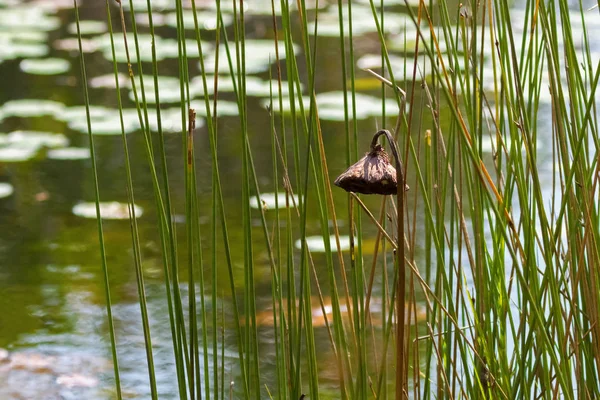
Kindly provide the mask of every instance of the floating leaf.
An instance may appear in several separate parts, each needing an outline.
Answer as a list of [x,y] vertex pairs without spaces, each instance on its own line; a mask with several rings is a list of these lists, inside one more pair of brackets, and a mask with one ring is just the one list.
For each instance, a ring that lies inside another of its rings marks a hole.
[[[171,0],[151,0],[151,6],[153,11],[165,11],[175,9],[175,3]],[[141,11],[147,11],[147,0],[132,0],[132,5],[133,3],[134,10]],[[126,10],[130,9],[130,1],[122,1],[123,8]]]
[[5,118],[12,117],[19,117],[23,118],[45,116],[57,117],[63,112],[65,108],[64,104],[50,100],[32,99],[21,99],[17,100],[11,100],[5,103],[1,108]]
[[[383,7],[390,6],[395,6],[399,5],[404,6],[407,4],[412,7],[418,7],[421,1],[422,0],[376,0],[378,1],[374,1],[374,3],[375,7],[379,7],[383,1]],[[370,0],[357,0],[359,3],[370,4]],[[433,4],[436,4],[436,1],[433,1]],[[386,24],[387,22],[387,13],[386,15]]]
[[[272,109],[276,112],[280,112],[284,114],[290,114],[292,107],[292,100],[288,97],[282,97],[282,102],[283,110],[280,109],[279,104],[279,100],[276,98],[273,99]],[[307,110],[310,106],[310,97],[304,95],[301,99],[302,100],[304,109]],[[264,108],[268,108],[271,104],[271,98],[261,99],[261,104]],[[300,100],[298,97],[295,97],[295,108],[297,115],[300,111]]]
[[9,60],[18,58],[35,57],[39,57],[47,55],[49,50],[46,44],[47,36],[47,32],[27,30],[2,30],[2,26],[0,24],[0,61],[5,60]]
[[[129,218],[129,204],[117,202],[101,202],[99,205],[101,218],[104,219],[120,220]],[[75,205],[72,210],[73,214],[85,218],[96,219],[96,202],[82,202]],[[137,219],[143,215],[143,210],[140,206],[134,205],[135,214]]]
[[[185,113],[185,121],[182,125],[182,113],[179,107],[172,108],[161,110],[161,128],[164,133],[181,133],[184,126],[187,131],[187,113]],[[157,114],[155,109],[150,109],[148,112],[150,130],[157,132],[158,130],[158,121]],[[202,128],[205,123],[203,118],[197,117],[196,120],[196,129]]]
[[[407,29],[390,35],[386,41],[388,49],[405,53],[414,54],[417,49],[417,35],[419,38],[418,45],[418,53],[421,54],[427,52],[422,42],[430,43],[431,37],[431,33],[429,29],[422,29],[418,31],[413,28]],[[447,50],[447,46],[443,38],[443,34],[441,37],[436,34],[437,44],[441,53],[445,53]]]
[[[180,80],[176,77],[168,76],[158,76],[158,90],[160,103],[177,103],[181,102]],[[144,87],[144,91],[146,102],[150,104],[156,104],[156,98],[154,77],[150,75],[143,75]],[[136,79],[136,88],[138,100],[142,104],[142,96],[141,81],[138,76]],[[195,97],[197,94],[194,86],[190,85],[190,96]],[[130,90],[129,97],[132,101],[135,101],[135,94],[133,90]]]
[[[270,97],[271,86],[272,88],[274,100],[278,97],[278,81],[276,80],[269,81],[253,76],[247,76],[245,80],[246,82],[246,96],[265,97]],[[236,86],[238,85],[238,77],[229,75],[220,75],[218,78],[218,90],[220,93],[225,92],[234,92],[234,78]],[[197,76],[190,81],[190,91],[194,88],[194,92],[202,94],[204,92],[203,85],[202,76]],[[214,91],[214,75],[208,75],[206,78],[207,88],[211,96]],[[288,81],[282,81],[282,95],[286,97],[289,93]],[[301,85],[301,90],[303,89],[303,85]]]
[[66,148],[59,148],[50,150],[47,152],[47,156],[49,159],[60,160],[81,160],[90,158],[90,152],[88,148],[65,147]]
[[[107,109],[103,116],[91,118],[92,135],[118,135],[122,133],[119,111],[115,110]],[[139,128],[139,120],[136,109],[123,109],[123,116],[124,130],[126,134],[133,132]],[[71,120],[67,121],[69,128],[84,134],[88,134],[88,128],[85,110],[81,113],[78,118],[72,118]],[[99,114],[101,113],[101,109],[97,109],[95,112]]]
[[[272,4],[271,0],[254,0],[252,1],[248,1],[243,3],[245,15],[258,15],[269,16],[273,15]],[[302,3],[305,10],[312,10],[316,9],[317,5],[322,9],[327,7],[328,3],[324,1],[306,0]],[[229,13],[233,13],[233,6],[231,2],[221,2],[220,7],[221,11]],[[279,1],[274,1],[274,11],[275,15],[281,15],[281,5]],[[289,2],[288,6],[291,13],[292,12],[297,11],[297,3],[295,2]],[[216,2],[206,2],[206,7],[213,10],[216,10]],[[237,5],[237,9],[239,10],[239,5]]]
[[[85,35],[100,34],[107,32],[108,28],[106,23],[104,21],[94,20],[80,20],[79,23],[80,31],[81,35]],[[68,27],[68,32],[72,34],[77,35],[77,23],[71,23]]]
[[[199,28],[205,30],[215,30],[217,23],[217,16],[216,11],[197,11],[196,16]],[[183,24],[186,29],[194,29],[195,27],[194,14],[192,10],[185,10],[182,12],[183,16]],[[165,25],[175,28],[177,28],[177,13],[171,13],[166,15],[164,21]],[[233,15],[222,13],[223,26],[226,27],[230,26],[233,22]]]
[[[61,50],[72,52],[79,52],[79,42],[78,38],[68,37],[70,38],[65,38],[56,40],[53,45],[56,49]],[[81,50],[85,53],[91,53],[97,51],[98,47],[97,42],[92,39],[86,38],[81,38]]]
[[[344,120],[344,92],[340,91],[333,91],[331,92],[321,93],[316,95],[316,100],[319,107],[319,118],[326,120]],[[354,97],[356,101],[356,112],[355,119],[365,119],[372,116],[380,116],[383,114],[382,107],[382,100],[376,97],[355,92]],[[398,107],[395,99],[385,99],[386,113],[398,114]],[[351,92],[347,92],[348,115],[352,119],[353,101]]]
[[[114,74],[110,73],[112,74],[108,74],[94,77],[89,79],[89,86],[93,88],[106,88],[115,89],[116,87]],[[119,84],[119,88],[129,87],[130,83],[129,76],[124,74],[118,73],[117,77]]]
[[41,43],[45,42],[48,38],[48,32],[35,30],[7,30],[3,31],[0,31],[0,41],[5,40],[15,43]]
[[39,75],[56,75],[61,74],[67,72],[70,68],[70,63],[66,60],[58,58],[47,58],[43,59],[25,59],[21,61],[20,66],[22,71],[30,74]]
[[[238,104],[234,102],[230,101],[222,100],[217,100],[217,116],[235,116],[239,114]],[[206,117],[206,109],[204,100],[196,99],[191,102],[191,108],[195,109],[198,116],[202,116]],[[213,101],[211,98],[210,102],[211,112],[214,112],[213,107]]]
[[[250,198],[250,206],[253,208],[258,209],[262,208],[265,209],[276,209],[276,199],[278,204],[279,208],[286,208],[286,192],[280,192],[278,193],[260,193],[260,204],[258,203],[255,195]],[[293,200],[291,194],[289,197],[289,204],[291,208],[295,202],[297,206],[299,203],[299,195],[293,195]]]
[[[86,119],[86,106],[82,105],[78,106],[72,106],[65,109],[57,118],[62,121],[67,122],[74,120]],[[103,106],[90,105],[89,107],[90,115],[91,119],[101,119],[110,118],[114,116],[114,110],[112,110]]]
[[0,147],[0,162],[21,162],[29,160],[35,157],[38,150],[37,148],[29,147],[23,147],[15,145],[9,145],[11,146]]
[[[179,54],[177,39],[167,38],[163,38],[159,36],[153,36],[149,34],[137,34],[141,61],[148,62],[152,62],[152,42],[155,46],[157,60],[162,60],[172,58],[178,58]],[[110,34],[104,34],[93,38],[97,46],[107,60],[113,60],[110,38]],[[127,56],[124,41],[115,41],[115,58],[117,62],[127,62]],[[197,57],[197,45],[194,40],[186,40],[187,56],[190,58]],[[137,57],[136,52],[131,50],[134,46],[135,42],[133,34],[128,34],[127,41],[130,51],[131,62],[137,62]],[[202,42],[204,52],[210,52],[213,46],[209,43]]]
[[[340,91],[334,91],[317,94],[316,101],[319,108],[319,118],[323,120],[343,121],[345,117],[344,102],[344,92]],[[356,112],[355,119],[365,119],[372,116],[381,116],[383,112],[382,109],[382,100],[379,98],[359,93],[355,93],[356,104]],[[385,99],[386,111],[397,115],[398,107],[395,99]],[[287,114],[291,112],[291,102],[289,98],[283,97],[283,113]],[[347,91],[348,113],[348,117],[352,119],[352,93]],[[302,99],[305,111],[307,111],[310,105],[310,98],[305,95]],[[264,99],[260,102],[266,109],[270,104],[270,99]],[[273,109],[279,113],[279,102],[274,98]],[[296,97],[296,112],[299,113],[300,108],[299,99]]]
[[[326,251],[325,244],[322,236],[310,236],[305,238],[307,247],[311,252],[321,253]],[[350,236],[339,236],[340,244],[340,251],[348,251],[350,248]],[[332,251],[336,251],[337,249],[336,238],[334,234],[329,237],[330,246]],[[295,242],[295,247],[300,250],[302,245],[302,240],[300,239]]]
[[[389,55],[388,58],[394,75],[394,79],[397,80],[404,81],[412,78],[414,67],[414,57],[404,57],[393,55]],[[382,67],[382,59],[380,54],[367,54],[358,59],[357,66],[361,69],[371,69],[376,71],[380,71]],[[422,57],[417,57],[417,72],[418,76],[431,75],[431,68],[428,66],[429,60],[425,61]],[[384,61],[384,70],[386,71],[386,75],[389,75],[387,64]]]
[[[246,74],[254,74],[268,71],[270,65],[276,61],[275,42],[271,40],[259,40],[249,39],[245,41],[245,70]],[[206,55],[204,59],[205,72],[210,73],[215,73],[215,53]],[[229,64],[221,58],[219,64],[219,74],[230,74]],[[286,59],[285,45],[282,41],[278,41],[278,51],[280,60]],[[235,46],[230,46],[231,58],[235,61],[237,52]],[[220,57],[226,54],[225,46],[221,45],[219,48]],[[292,51],[296,54],[301,49],[295,44]],[[233,70],[237,73],[237,65],[233,62]]]
[[39,150],[44,147],[54,148],[68,146],[68,140],[64,135],[56,133],[32,131],[16,131],[2,137],[3,146],[0,146],[0,161],[7,162],[21,162],[29,160],[35,157]]
[[33,131],[13,131],[7,137],[9,145],[15,145],[21,147],[30,147],[37,150],[42,147],[62,147],[68,145],[68,140],[64,135],[57,133]]
[[[377,33],[377,26],[374,20],[370,7],[357,5],[352,7],[352,32],[353,36],[359,36],[368,33]],[[319,19],[317,29],[317,36],[338,37],[340,36],[339,14],[337,8],[333,8],[326,12],[319,13]],[[413,26],[412,20],[408,14],[386,12],[385,17],[384,31],[387,33],[398,33]],[[347,8],[343,7],[343,17],[344,36],[349,36],[350,32],[349,27],[350,21]],[[315,22],[308,23],[308,30],[309,34],[314,34]]]
[[0,182],[0,199],[8,197],[12,195],[14,191],[14,189],[12,185],[8,183]]
[[46,31],[50,31],[58,29],[60,27],[61,21],[58,17],[48,15],[42,8],[34,7],[28,4],[25,4],[20,7],[14,7],[2,9],[0,16],[0,27],[4,30],[23,30]]
[[[117,117],[117,119],[97,120],[91,120],[91,126],[92,134],[97,135],[120,135],[122,132],[120,121]],[[68,123],[69,128],[84,134],[88,134],[88,126],[86,120],[76,120]],[[131,122],[127,123],[124,123],[124,130],[126,134],[130,133],[136,130],[137,128],[135,124]]]

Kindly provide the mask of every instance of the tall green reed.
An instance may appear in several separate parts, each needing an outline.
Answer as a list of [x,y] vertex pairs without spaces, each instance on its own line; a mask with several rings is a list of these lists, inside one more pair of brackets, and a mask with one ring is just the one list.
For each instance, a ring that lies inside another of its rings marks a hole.
[[100,191],[98,181],[97,165],[91,124],[89,92],[87,86],[87,77],[84,58],[82,48],[79,12],[76,0],[74,0],[74,6],[80,56],[81,77],[83,84],[83,94],[86,112],[86,116],[93,177],[96,208],[97,225],[102,269],[103,280],[111,346],[112,360],[117,398],[122,399],[118,356],[113,316],[107,261],[106,250],[104,242],[104,235],[100,209]]
[[[213,98],[203,96],[211,159],[210,280],[205,280],[205,266],[198,218],[202,215],[197,194],[193,120],[189,92],[189,70],[183,13],[187,3],[176,1],[181,118],[186,208],[186,244],[178,247],[160,116],[159,77],[155,46],[151,48],[159,137],[156,150],[151,140],[141,61],[129,70],[155,196],[179,398],[226,397],[224,349],[224,332],[231,330],[236,339],[240,384],[233,387],[234,397],[298,399],[306,392],[310,398],[417,398],[567,398],[599,396],[598,373],[600,366],[598,311],[600,280],[597,271],[599,248],[597,176],[598,127],[595,94],[600,72],[585,25],[592,12],[579,3],[577,14],[563,1],[523,1],[520,10],[492,0],[462,4],[441,0],[401,8],[410,15],[417,34],[403,37],[407,56],[402,75],[391,61],[384,2],[369,1],[382,61],[381,73],[370,72],[382,85],[381,98],[391,94],[397,101],[399,114],[376,122],[394,129],[412,191],[393,199],[382,199],[375,211],[359,196],[349,195],[340,210],[343,195],[330,188],[334,172],[326,157],[333,151],[324,140],[316,94],[319,59],[325,50],[318,46],[320,7],[308,10],[305,2],[271,1],[274,49],[269,117],[273,189],[286,191],[285,207],[269,214],[259,209],[260,233],[253,229],[252,197],[260,204],[261,190],[254,161],[252,136],[246,91],[246,47],[248,19],[243,1],[232,1],[233,28],[223,24],[224,3],[216,1],[216,72],[222,62],[228,73],[207,76],[196,2],[191,0],[203,91],[209,93],[209,79],[213,79]],[[219,161],[219,81],[231,78],[238,110],[241,178],[240,193],[241,220],[233,222],[225,205]],[[341,87],[343,91],[346,164],[358,159],[363,145],[356,118],[356,53],[352,22],[344,25],[344,14],[352,21],[352,1],[328,4],[339,13]],[[277,386],[269,387],[261,366],[263,360],[256,279],[257,252],[266,252],[269,269]],[[139,249],[139,233],[132,215],[132,242],[144,331],[152,397],[158,398]],[[313,296],[325,316],[325,328],[337,375],[334,396],[321,379],[319,328],[313,326]],[[316,262],[307,243],[309,213],[314,211],[326,251],[322,267],[328,279],[319,282]],[[243,287],[237,281],[229,233],[230,224],[240,224],[243,235]],[[219,296],[216,283],[221,257],[227,266],[230,292]],[[187,251],[188,305],[184,305],[180,285],[182,247]],[[351,254],[342,254],[340,223],[346,214]],[[383,322],[377,327],[371,310],[375,290],[381,297]],[[377,231],[373,259],[364,252],[363,235]],[[133,3],[129,3],[136,58],[141,60]],[[128,149],[124,140],[129,202],[134,200]],[[115,333],[110,322],[117,391],[120,395]],[[231,306],[233,317],[229,322],[218,316],[218,304]],[[111,315],[107,269],[103,260],[109,322]],[[146,0],[150,33],[154,35],[151,0]],[[331,298],[331,317],[326,313],[325,294]],[[203,300],[210,285],[211,309]],[[278,46],[281,41],[285,50],[285,69]],[[280,114],[289,100],[290,117]],[[294,56],[294,43],[301,45],[302,54]],[[289,96],[282,94],[285,77]],[[393,271],[388,261],[396,252]],[[127,26],[121,9],[122,30]],[[293,248],[297,236],[302,246]],[[585,28],[574,32],[574,23]],[[542,97],[549,88],[549,102]]]

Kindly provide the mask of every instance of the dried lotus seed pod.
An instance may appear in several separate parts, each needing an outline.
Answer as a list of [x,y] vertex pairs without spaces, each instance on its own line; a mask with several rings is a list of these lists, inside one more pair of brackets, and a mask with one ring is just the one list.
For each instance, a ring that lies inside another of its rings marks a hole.
[[334,184],[349,192],[368,194],[392,195],[397,193],[397,185],[396,170],[389,161],[389,157],[380,144],[376,144],[371,151],[357,162],[351,166],[335,180]]

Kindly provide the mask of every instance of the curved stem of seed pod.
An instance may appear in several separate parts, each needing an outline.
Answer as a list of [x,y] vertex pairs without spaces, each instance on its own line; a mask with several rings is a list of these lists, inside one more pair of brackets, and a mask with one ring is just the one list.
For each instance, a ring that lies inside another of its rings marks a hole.
[[397,253],[395,258],[396,266],[398,269],[398,277],[396,289],[396,396],[396,400],[404,399],[405,378],[407,365],[407,353],[405,347],[405,310],[406,282],[406,271],[404,241],[404,201],[405,183],[403,170],[398,151],[397,146],[391,134],[388,130],[379,130],[374,136],[371,145],[371,150],[374,150],[380,136],[385,135],[390,145],[391,151],[395,161],[397,188]]

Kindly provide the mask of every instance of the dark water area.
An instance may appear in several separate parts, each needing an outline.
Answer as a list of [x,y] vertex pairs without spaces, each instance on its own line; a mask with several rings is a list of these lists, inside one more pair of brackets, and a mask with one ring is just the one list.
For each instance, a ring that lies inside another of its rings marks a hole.
[[[94,202],[93,176],[87,148],[88,142],[78,52],[73,31],[74,13],[71,0],[0,0],[0,311],[0,348],[9,351],[7,360],[0,351],[0,399],[113,399],[115,395],[96,220],[75,215],[74,207],[82,202]],[[163,398],[175,398],[177,393],[156,212],[143,135],[138,128],[130,88],[125,78],[121,92],[127,113],[128,137],[136,202],[144,212],[138,219],[159,392]],[[124,394],[129,399],[149,399],[147,367],[128,220],[106,220],[104,226],[115,325]],[[101,201],[126,203],[127,197],[121,136],[111,134],[119,120],[111,62],[106,53],[106,25],[99,24],[84,35],[86,71],[90,85],[90,101],[98,113],[92,124],[105,133],[94,136]],[[232,90],[219,94],[223,112],[219,118],[219,157],[236,279],[243,283],[243,237],[240,181],[242,177],[240,126]],[[315,89],[318,94],[334,93],[329,116],[324,111],[321,125],[331,181],[346,168],[345,125],[339,115],[342,84],[339,38],[325,35],[310,39],[318,48]],[[255,66],[256,93],[248,98],[248,129],[259,185],[264,192],[274,192],[269,114],[266,109],[269,73],[276,74],[276,67],[264,61],[266,49],[249,47],[250,65]],[[160,96],[179,98],[176,29],[169,24],[175,1],[155,1],[157,34],[164,42],[157,46],[159,54],[170,54],[159,62],[160,77],[173,77]],[[161,108],[171,110],[173,132],[164,134],[175,221],[184,218],[185,206],[181,121],[176,111],[178,102],[165,102]],[[208,133],[205,121],[199,118],[195,146],[203,248],[210,254],[211,163]],[[323,398],[336,398],[337,377],[328,367],[334,360],[325,328],[315,328]],[[379,113],[367,111],[368,97],[357,108],[366,114],[357,120],[359,153],[366,152],[373,133],[379,128],[395,125],[395,112],[389,112],[385,121]],[[264,244],[256,244],[256,282],[258,313],[270,313],[271,277]],[[247,39],[272,39],[274,35],[268,1],[259,1],[247,11]],[[267,324],[259,329],[262,379],[266,385],[275,385],[275,359],[272,328]],[[240,377],[234,329],[224,332],[226,382]],[[381,52],[376,32],[366,27],[354,37],[355,59]],[[224,263],[216,280],[225,320],[232,318],[228,275]],[[81,1],[80,20],[106,22],[104,1]],[[381,85],[357,66],[356,81],[360,93],[381,100]],[[386,8],[391,38],[400,33],[400,21],[407,17],[402,6],[392,5]],[[347,231],[347,196],[341,191],[333,193],[340,226]],[[411,130],[416,137],[431,128],[429,113],[417,111]],[[309,204],[308,235],[321,234],[315,202]],[[121,41],[117,3],[110,1],[116,41]],[[203,29],[203,40],[207,42],[207,56],[214,52],[214,30]],[[199,8],[208,14],[205,27],[211,27],[212,1],[197,1]],[[189,67],[192,80],[199,75],[198,58],[190,51]],[[425,107],[424,94],[417,89],[412,105],[413,111]],[[254,237],[263,239],[258,212],[253,213]],[[367,2],[356,2],[356,13],[365,19],[373,18],[365,10]],[[185,224],[179,223],[178,233],[184,261]],[[301,76],[305,76],[304,55],[299,45],[297,55]],[[375,227],[364,227],[365,243],[375,237]],[[192,95],[197,108],[203,108],[204,92]],[[323,12],[338,13],[334,2],[324,2]],[[187,305],[188,282],[182,277],[181,290]],[[62,148],[79,148],[79,153],[50,153]],[[194,32],[187,29],[188,48],[193,49]],[[148,31],[141,12],[138,29],[143,33]],[[315,265],[324,265],[324,256],[315,252]],[[378,207],[379,199],[365,198],[367,205]],[[145,1],[134,1],[137,10],[144,11]],[[119,73],[126,76],[126,63],[119,62]],[[151,74],[151,63],[143,63],[145,75]],[[367,244],[365,254],[366,266],[372,258]],[[204,294],[209,310],[214,309],[208,293]],[[327,281],[325,268],[317,271],[323,281]],[[46,134],[32,142],[33,132]],[[59,60],[50,65],[36,61]],[[130,12],[125,13],[130,30]]]

